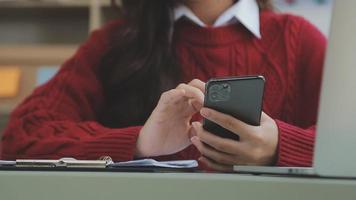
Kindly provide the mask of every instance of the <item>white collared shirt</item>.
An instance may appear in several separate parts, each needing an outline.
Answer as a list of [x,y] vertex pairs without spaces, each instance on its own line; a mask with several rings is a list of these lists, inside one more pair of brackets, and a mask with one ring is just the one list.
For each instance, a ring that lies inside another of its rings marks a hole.
[[[239,22],[242,24],[252,33],[258,38],[261,38],[260,27],[260,21],[259,8],[256,0],[238,0],[234,5],[229,8],[223,13],[221,14],[215,22],[212,27],[219,27]],[[183,17],[187,18],[196,24],[202,27],[207,27],[207,25],[203,22],[192,12],[190,8],[189,8],[183,4],[179,4],[174,10],[174,17],[175,21],[176,21]]]

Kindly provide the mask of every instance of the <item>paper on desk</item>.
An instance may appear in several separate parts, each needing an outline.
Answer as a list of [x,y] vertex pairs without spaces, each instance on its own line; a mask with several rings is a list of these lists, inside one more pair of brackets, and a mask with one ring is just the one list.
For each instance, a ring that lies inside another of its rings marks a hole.
[[174,168],[181,168],[179,169],[188,168],[194,168],[198,167],[198,162],[195,160],[187,160],[167,161],[157,161],[153,159],[144,159],[140,160],[136,160],[124,162],[118,162],[107,165],[110,167],[155,167]]
[[16,161],[8,161],[0,160],[0,166],[15,166],[16,165]]

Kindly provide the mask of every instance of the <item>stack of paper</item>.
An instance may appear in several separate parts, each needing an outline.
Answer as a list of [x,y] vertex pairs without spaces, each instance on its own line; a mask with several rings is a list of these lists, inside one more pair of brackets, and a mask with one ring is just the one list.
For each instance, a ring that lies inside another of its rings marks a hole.
[[155,167],[174,168],[194,168],[198,167],[198,165],[197,161],[193,160],[188,160],[168,161],[158,161],[151,159],[145,159],[141,160],[136,160],[124,162],[120,162],[114,163],[107,165],[110,167]]
[[8,161],[0,160],[0,166],[15,166],[16,165],[16,161]]

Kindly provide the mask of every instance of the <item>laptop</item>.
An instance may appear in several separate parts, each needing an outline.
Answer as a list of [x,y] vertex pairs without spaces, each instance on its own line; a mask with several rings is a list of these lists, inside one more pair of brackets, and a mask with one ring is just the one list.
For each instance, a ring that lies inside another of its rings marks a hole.
[[324,68],[319,111],[318,116],[316,141],[314,153],[313,167],[309,168],[291,167],[270,167],[248,166],[234,166],[234,171],[240,173],[267,174],[311,175],[325,177],[333,177],[356,178],[356,80],[356,23],[355,16],[356,0],[334,0],[334,4],[330,35]]

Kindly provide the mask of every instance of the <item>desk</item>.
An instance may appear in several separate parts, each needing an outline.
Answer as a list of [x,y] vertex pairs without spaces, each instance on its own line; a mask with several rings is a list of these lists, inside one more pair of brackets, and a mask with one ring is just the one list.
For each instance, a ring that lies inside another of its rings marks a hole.
[[23,199],[29,200],[34,199],[39,200],[43,199],[50,200],[76,200],[80,199],[87,200],[101,200],[105,199],[126,200],[131,199],[138,200],[143,199],[168,200],[197,199],[201,200],[250,199],[266,200],[269,199],[277,200],[308,199],[316,200],[321,199],[332,199],[336,200],[345,199],[356,200],[356,180],[344,180],[326,179],[281,177],[226,174],[153,173],[124,173],[102,172],[18,172],[0,171],[0,199],[6,200]]

